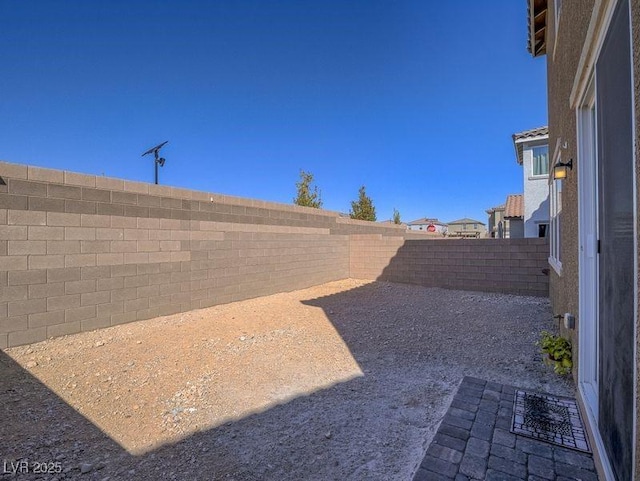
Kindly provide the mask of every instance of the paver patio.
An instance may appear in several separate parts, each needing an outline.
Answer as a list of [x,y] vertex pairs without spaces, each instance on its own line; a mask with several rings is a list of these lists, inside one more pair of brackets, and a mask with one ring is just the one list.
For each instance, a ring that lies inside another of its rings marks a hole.
[[465,376],[415,476],[413,481],[460,481],[477,480],[500,481],[537,481],[548,480],[567,481],[571,480],[598,481],[592,455],[511,433],[510,429],[512,421],[515,387]]

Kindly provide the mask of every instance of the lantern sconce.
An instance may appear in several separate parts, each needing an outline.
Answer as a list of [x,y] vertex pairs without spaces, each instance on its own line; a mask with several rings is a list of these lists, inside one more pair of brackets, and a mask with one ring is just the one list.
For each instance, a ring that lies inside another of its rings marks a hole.
[[553,167],[553,180],[559,180],[566,179],[568,174],[568,170],[572,170],[573,164],[573,159],[570,159],[568,162],[564,163],[559,160]]

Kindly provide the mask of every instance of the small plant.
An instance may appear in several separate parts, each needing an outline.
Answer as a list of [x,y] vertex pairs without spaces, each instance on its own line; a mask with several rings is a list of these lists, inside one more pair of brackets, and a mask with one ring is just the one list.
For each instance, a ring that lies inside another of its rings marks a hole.
[[395,225],[400,225],[401,223],[401,219],[400,214],[398,210],[394,208],[393,211],[393,221]]
[[565,375],[571,372],[573,366],[572,359],[572,347],[570,341],[560,336],[551,334],[547,331],[542,331],[540,340],[536,344],[539,346],[542,353],[547,355],[545,362],[553,365],[554,371],[560,375]]

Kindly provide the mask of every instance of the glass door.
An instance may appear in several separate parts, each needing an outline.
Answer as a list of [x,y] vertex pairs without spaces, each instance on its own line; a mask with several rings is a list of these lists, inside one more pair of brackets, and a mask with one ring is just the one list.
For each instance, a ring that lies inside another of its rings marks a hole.
[[598,267],[598,368],[598,428],[616,479],[625,480],[632,478],[634,411],[633,401],[634,345],[635,266],[634,243],[634,196],[633,179],[635,174],[633,148],[631,63],[629,20],[629,1],[618,1],[596,65],[596,104],[598,196],[598,224],[599,244]]

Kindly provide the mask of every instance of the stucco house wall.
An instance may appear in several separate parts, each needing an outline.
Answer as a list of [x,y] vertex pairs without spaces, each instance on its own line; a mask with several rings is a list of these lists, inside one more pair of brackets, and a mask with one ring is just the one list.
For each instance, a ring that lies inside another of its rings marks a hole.
[[441,222],[436,218],[422,218],[409,222],[407,225],[407,229],[412,231],[416,231],[429,232],[428,228],[431,224],[435,229],[434,233],[444,234],[447,232],[448,228],[447,224]]
[[[507,234],[504,238],[510,238],[515,239],[524,238],[525,226],[523,219],[512,219],[510,220],[506,220],[507,226],[508,224]],[[536,236],[530,236],[528,237],[538,237]]]
[[[408,226],[408,230],[417,231],[428,232],[428,228],[430,224],[412,224]],[[433,224],[435,230],[434,232],[438,233],[443,234],[447,232],[447,226],[443,224]]]
[[524,188],[524,237],[539,237],[539,231],[538,226],[540,223],[549,224],[549,188],[547,175],[533,175],[533,147],[546,145],[547,140],[529,143],[523,150],[523,166]]
[[[548,15],[548,31],[551,35],[547,45],[557,44],[547,56],[547,72],[549,99],[548,104],[549,126],[549,145],[554,147],[560,139],[567,142],[563,155],[567,158],[577,159],[577,129],[575,112],[567,100],[570,96],[583,45],[586,40],[586,35],[594,4],[594,0],[578,0],[569,8],[564,8],[560,18],[562,30],[557,39],[554,38],[555,28],[554,15]],[[578,230],[577,171],[579,164],[576,168],[563,182],[561,262],[562,266],[560,272],[554,269],[550,269],[550,296],[554,314],[569,312],[576,314],[576,330],[564,331],[563,335],[571,338],[574,346],[578,347],[579,312],[578,307]],[[577,375],[578,357],[577,349],[574,355],[574,374]],[[553,148],[550,148],[550,158],[554,155]],[[554,8],[550,2],[549,8]]]
[[[546,25],[546,51],[548,91],[549,140],[549,156],[553,164],[555,145],[562,145],[562,156],[565,160],[574,159],[573,169],[563,182],[561,225],[560,267],[550,269],[550,298],[554,314],[573,313],[576,317],[576,330],[568,330],[561,326],[562,334],[573,341],[574,377],[578,381],[580,350],[579,342],[581,321],[579,307],[579,218],[578,181],[581,164],[581,159],[578,147],[576,109],[569,101],[575,84],[581,56],[588,41],[588,32],[598,11],[617,2],[604,0],[564,0],[559,18],[559,25],[555,24],[555,0],[549,0]],[[630,7],[634,81],[633,94],[635,101],[635,168],[636,186],[640,181],[640,81],[640,1],[630,0]],[[640,418],[640,406],[638,402],[640,395],[640,363],[637,355],[630,362],[628,368],[635,373],[635,396],[634,405],[636,426],[633,442],[635,477],[640,476],[640,430],[637,423]],[[639,331],[640,319],[635,318],[635,336],[636,352],[640,352]],[[640,245],[640,225],[636,214],[636,245]],[[640,195],[636,189],[636,213],[640,203]],[[640,291],[639,275],[636,270],[635,281]],[[595,449],[594,455],[599,461],[599,453]],[[601,470],[602,479],[608,479]]]
[[447,235],[452,236],[464,234],[470,234],[475,233],[484,238],[487,234],[487,228],[485,223],[474,219],[465,218],[447,223],[448,227]]
[[492,237],[498,237],[498,225],[502,220],[504,210],[493,209],[487,211],[488,215],[488,219],[487,228],[488,231]]

